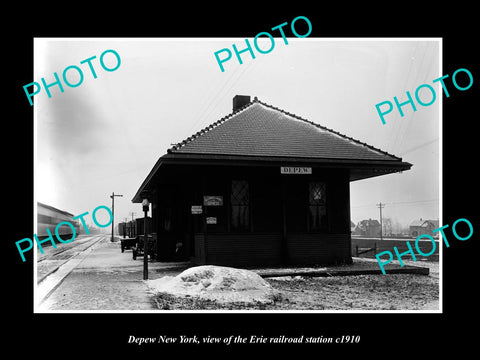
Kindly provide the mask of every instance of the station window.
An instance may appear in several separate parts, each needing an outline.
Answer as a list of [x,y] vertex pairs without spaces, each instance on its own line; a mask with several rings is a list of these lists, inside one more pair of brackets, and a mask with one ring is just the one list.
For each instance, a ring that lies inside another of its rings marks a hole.
[[326,229],[327,225],[326,212],[326,184],[322,182],[309,182],[309,231],[318,231]]
[[249,185],[247,181],[243,180],[232,180],[231,189],[231,196],[230,200],[231,210],[231,229],[234,231],[244,231],[249,230],[250,226],[250,213],[249,209],[250,203],[249,189]]

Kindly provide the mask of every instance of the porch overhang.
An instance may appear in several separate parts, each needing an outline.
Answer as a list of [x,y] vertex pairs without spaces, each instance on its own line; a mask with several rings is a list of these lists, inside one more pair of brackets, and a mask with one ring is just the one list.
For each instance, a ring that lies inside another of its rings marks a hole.
[[152,191],[155,184],[162,175],[163,170],[171,169],[170,165],[179,166],[191,166],[195,165],[212,166],[261,167],[298,166],[306,167],[330,169],[345,169],[349,170],[349,181],[355,181],[388,174],[400,172],[408,170],[412,167],[411,163],[401,161],[401,159],[395,160],[372,160],[340,159],[316,158],[280,157],[274,157],[204,154],[169,153],[160,157],[132,199],[133,204],[142,202],[141,193],[145,191]]

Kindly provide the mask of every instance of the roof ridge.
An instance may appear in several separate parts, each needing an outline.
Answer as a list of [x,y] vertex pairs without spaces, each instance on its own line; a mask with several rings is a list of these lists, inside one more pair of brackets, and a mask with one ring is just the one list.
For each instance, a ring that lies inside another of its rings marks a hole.
[[281,112],[287,115],[310,124],[316,127],[327,131],[357,143],[366,147],[380,152],[384,154],[395,158],[396,159],[401,160],[403,159],[396,156],[385,151],[363,142],[357,139],[348,136],[339,132],[316,123],[307,119],[305,119],[300,116],[286,111],[280,108],[275,107],[269,104],[260,101],[255,97],[256,101],[261,104],[268,107]]
[[232,112],[213,123],[209,125],[192,135],[183,140],[184,141],[179,142],[168,149],[167,148],[167,153],[178,150],[182,147],[199,137],[212,130],[225,122],[230,118],[242,111],[253,104],[253,103],[258,101],[257,97],[254,97],[254,100],[250,101],[250,102],[243,105],[237,109],[232,111]]

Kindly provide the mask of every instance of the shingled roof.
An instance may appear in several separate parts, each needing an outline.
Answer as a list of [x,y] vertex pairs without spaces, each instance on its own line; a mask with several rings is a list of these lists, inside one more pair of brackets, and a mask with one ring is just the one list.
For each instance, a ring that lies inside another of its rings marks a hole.
[[288,112],[259,101],[255,99],[227,116],[200,131],[169,149],[167,153],[176,154],[190,154],[248,156],[276,158],[282,157],[287,158],[334,159],[367,160],[390,160],[397,161],[401,159],[371,146]]
[[260,101],[255,97],[253,101],[249,101],[249,97],[243,97],[248,99],[245,104],[224,117],[168,149],[166,154],[159,159],[133,199],[134,203],[140,201],[139,193],[144,189],[163,163],[199,163],[208,161],[218,163],[222,162],[234,165],[259,164],[270,165],[288,162],[288,164],[298,163],[322,166],[344,167],[350,169],[350,177],[351,181],[410,169],[412,165],[391,154],[291,113]]

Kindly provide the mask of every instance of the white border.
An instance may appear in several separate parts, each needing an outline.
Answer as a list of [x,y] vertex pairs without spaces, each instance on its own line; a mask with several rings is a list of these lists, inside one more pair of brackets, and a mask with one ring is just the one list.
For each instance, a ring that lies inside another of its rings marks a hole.
[[[402,314],[409,313],[414,314],[437,313],[443,313],[443,247],[439,238],[439,310],[433,310],[127,310],[39,310],[37,299],[37,248],[35,247],[33,259],[34,263],[34,281],[33,285],[34,301],[34,313],[52,313],[105,314],[118,313],[122,314],[133,313],[166,314],[281,314],[375,314],[379,313],[396,314]],[[35,64],[35,56],[38,45],[37,39],[53,41],[66,41],[70,40],[81,41],[108,41],[112,42],[119,41],[156,41],[216,41],[237,40],[242,38],[78,38],[73,37],[69,38],[34,38],[34,79],[39,78]],[[302,41],[320,41],[324,42],[357,41],[371,42],[388,41],[439,41],[439,77],[442,77],[443,65],[443,37],[419,38],[338,38],[334,37],[328,38],[295,38],[287,37],[289,42]],[[442,133],[443,119],[443,113],[442,108],[443,96],[438,96],[439,105],[439,224],[443,227],[443,199],[442,195],[443,183],[442,177],[443,147]],[[37,97],[34,101],[33,109],[34,117],[34,194],[33,198],[34,204],[34,232],[37,228],[37,188],[35,179],[37,178],[37,106],[39,100]]]

